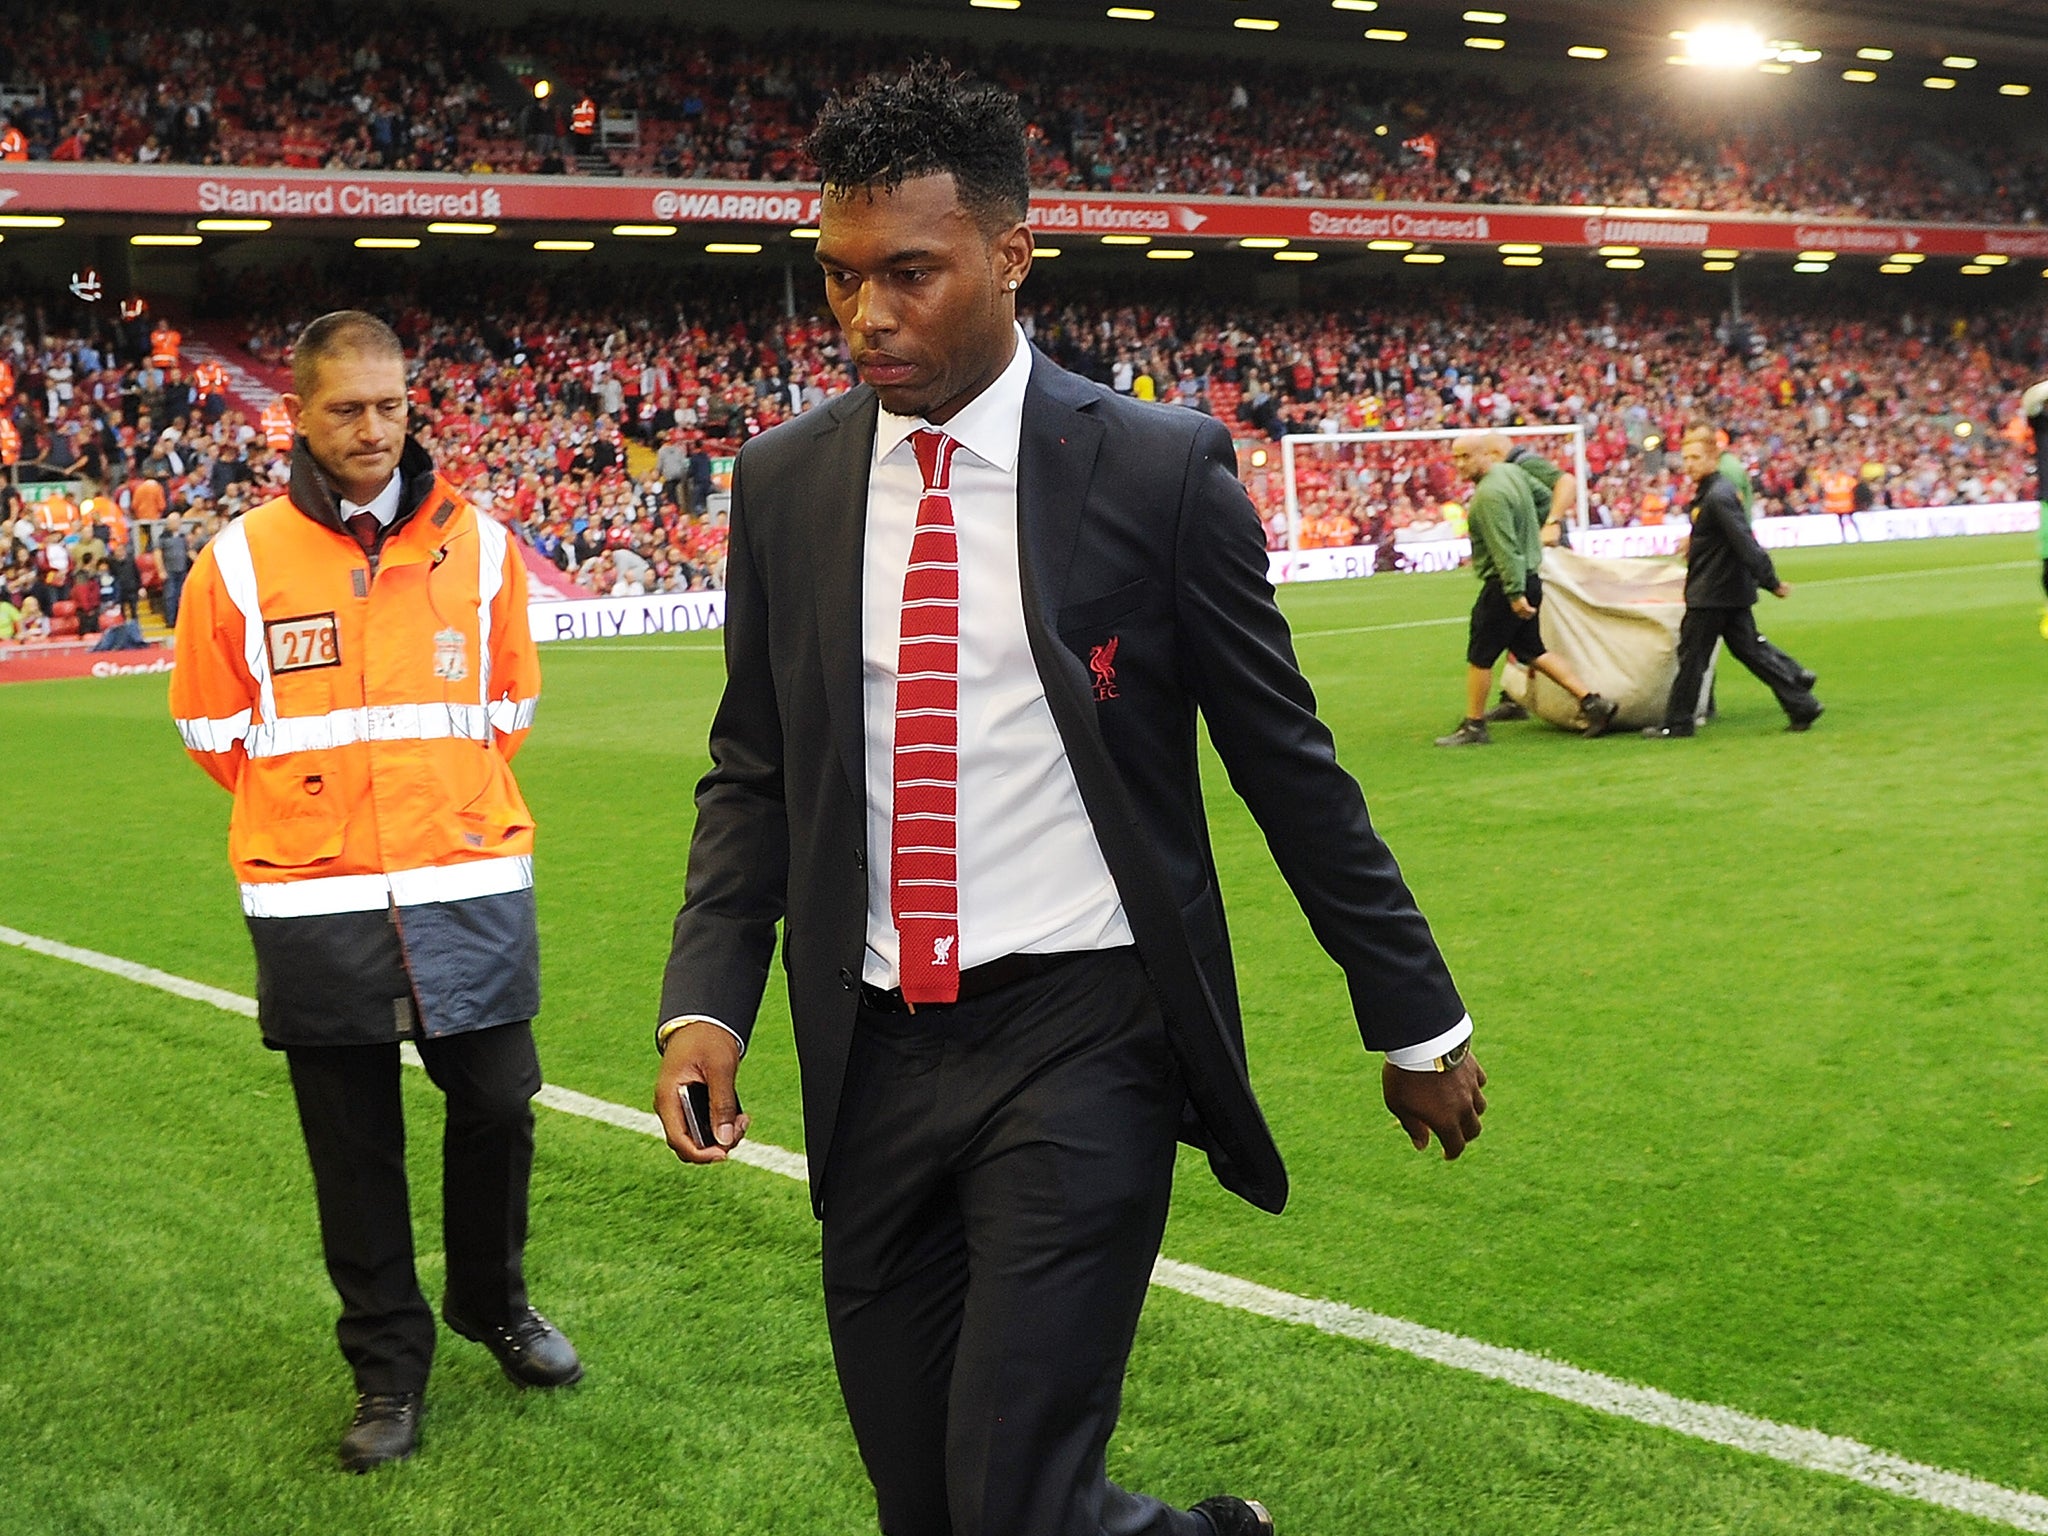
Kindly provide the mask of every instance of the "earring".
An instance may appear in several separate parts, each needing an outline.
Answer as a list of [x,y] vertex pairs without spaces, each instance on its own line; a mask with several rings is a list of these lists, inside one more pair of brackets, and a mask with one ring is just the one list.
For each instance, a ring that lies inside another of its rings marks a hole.
[[1011,280],[1008,284],[1009,291],[1016,291],[1019,286],[1018,280]]

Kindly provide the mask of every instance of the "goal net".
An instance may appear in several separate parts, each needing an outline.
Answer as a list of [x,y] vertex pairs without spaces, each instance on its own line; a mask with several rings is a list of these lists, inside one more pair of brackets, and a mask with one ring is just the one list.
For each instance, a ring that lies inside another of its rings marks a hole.
[[[1269,547],[1291,551],[1368,546],[1379,549],[1377,568],[1440,569],[1459,562],[1467,533],[1463,512],[1473,487],[1453,469],[1451,443],[1475,429],[1293,434],[1281,438],[1277,505],[1261,506],[1268,519]],[[1569,527],[1585,527],[1588,517],[1585,429],[1580,424],[1500,428],[1518,449],[1542,458],[1573,478],[1577,493],[1560,514]]]

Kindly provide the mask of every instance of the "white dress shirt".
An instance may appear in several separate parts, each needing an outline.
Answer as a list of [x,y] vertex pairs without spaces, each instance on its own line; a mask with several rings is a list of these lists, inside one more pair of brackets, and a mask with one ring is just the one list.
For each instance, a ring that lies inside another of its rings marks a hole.
[[[959,560],[957,870],[961,969],[1013,954],[1109,949],[1135,942],[1048,705],[1025,630],[1018,532],[1017,476],[1023,409],[1033,358],[1020,328],[1011,363],[991,385],[939,429],[959,443],[949,481]],[[868,913],[862,979],[884,991],[898,985],[897,942],[890,906],[896,695],[903,587],[923,486],[910,436],[930,423],[880,410],[871,461],[863,562],[863,712],[866,760]],[[1423,1071],[1473,1033],[1469,1015],[1437,1038],[1387,1053],[1396,1066]],[[739,1035],[722,1020],[686,1014],[661,1029],[702,1020]]]
[[340,516],[345,528],[351,517],[367,512],[375,516],[382,528],[388,529],[398,513],[402,490],[401,477],[395,471],[382,490],[367,503],[358,504],[343,498],[339,499]]
[[[1017,473],[1023,409],[1033,356],[1019,331],[1011,361],[1001,376],[939,429],[959,443],[949,482],[959,558],[957,823],[959,962],[964,969],[1011,954],[1104,949],[1132,944],[1132,934],[1049,708],[1025,629],[1018,533]],[[923,484],[910,436],[929,422],[879,411],[869,482],[863,578],[863,705],[867,774],[868,918],[863,980],[884,990],[898,985],[897,938],[890,910],[895,725],[902,594]]]

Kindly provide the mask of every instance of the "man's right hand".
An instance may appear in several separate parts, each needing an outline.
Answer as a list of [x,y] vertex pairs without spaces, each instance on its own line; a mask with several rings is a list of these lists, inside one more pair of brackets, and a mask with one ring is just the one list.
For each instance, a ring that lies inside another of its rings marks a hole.
[[1774,596],[1780,599],[1788,598],[1792,589],[1789,583],[1780,582],[1777,586],[1772,589]]
[[[654,1106],[669,1146],[683,1162],[714,1163],[728,1160],[729,1150],[743,1138],[750,1118],[738,1112],[736,1075],[741,1053],[739,1044],[727,1030],[707,1021],[695,1021],[677,1030],[669,1037],[658,1074]],[[715,1146],[702,1148],[688,1135],[681,1101],[686,1083],[703,1082],[708,1089]]]

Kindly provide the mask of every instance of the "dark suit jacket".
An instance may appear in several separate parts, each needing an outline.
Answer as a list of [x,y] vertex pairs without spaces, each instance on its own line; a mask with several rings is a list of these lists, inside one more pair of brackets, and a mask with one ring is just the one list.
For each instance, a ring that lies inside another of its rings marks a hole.
[[[1035,355],[1023,416],[1017,489],[1023,594],[1030,648],[1087,811],[1167,1021],[1188,1091],[1182,1126],[1228,1188],[1272,1211],[1285,1204],[1287,1176],[1248,1082],[1238,997],[1198,777],[1196,711],[1324,946],[1343,968],[1365,1045],[1382,1050],[1427,1040],[1455,1025],[1465,1011],[1431,934],[1319,719],[1268,581],[1261,525],[1236,475],[1233,446],[1222,426],[1195,412],[1125,400]],[[748,1034],[764,987],[779,919],[799,1057],[814,1203],[819,1205],[854,1024],[867,918],[862,612],[864,522],[878,401],[864,386],[747,444],[734,475],[725,638],[729,681],[710,731],[713,768],[700,784],[685,896],[664,981],[661,1017],[709,1014]],[[1088,661],[1113,640],[1113,697]]]
[[1756,539],[1735,485],[1718,471],[1700,482],[1690,509],[1693,522],[1689,548],[1685,597],[1688,607],[1752,607],[1758,599],[1759,586],[1775,589],[1780,583],[1771,558]]

